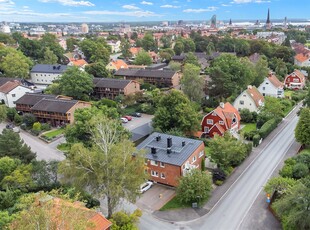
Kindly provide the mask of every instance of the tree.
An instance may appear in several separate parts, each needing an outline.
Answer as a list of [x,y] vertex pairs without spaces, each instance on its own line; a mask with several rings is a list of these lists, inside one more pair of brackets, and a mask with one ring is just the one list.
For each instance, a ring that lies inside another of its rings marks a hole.
[[283,111],[284,111],[283,105],[281,103],[280,99],[268,96],[265,98],[264,106],[261,108],[260,113],[258,116],[260,117],[261,116],[267,115],[267,117],[271,119],[272,117],[280,118],[284,117]]
[[309,109],[310,105],[310,87],[308,87],[308,92],[303,102],[303,105],[308,107]]
[[173,50],[174,49],[168,48],[164,49],[161,49],[159,53],[160,56],[163,62],[164,61],[169,62],[171,59],[175,54]]
[[78,40],[72,37],[68,38],[66,41],[67,47],[67,51],[68,51],[72,52],[78,44]]
[[180,71],[181,69],[181,63],[173,61],[170,61],[169,66],[171,70],[176,71]]
[[160,38],[160,42],[162,43],[162,48],[167,49],[165,48],[170,48],[172,43],[171,44],[172,38],[173,37],[169,35],[165,35]]
[[146,32],[142,40],[142,48],[147,51],[153,51],[157,50],[157,46],[152,33]]
[[27,127],[31,128],[33,125],[33,124],[36,120],[36,119],[33,114],[27,113],[23,115],[23,123],[25,123]]
[[142,215],[142,211],[138,209],[137,209],[131,214],[127,213],[123,211],[120,211],[113,214],[110,220],[112,223],[111,230],[120,230],[124,229],[133,230],[138,230],[138,228],[137,224],[139,220],[139,216],[140,218]]
[[246,158],[247,154],[247,149],[246,144],[245,144],[240,141],[236,139],[228,133],[226,132],[223,136],[215,135],[213,139],[209,142],[210,152],[211,159],[217,164],[219,168],[223,169],[225,171],[229,169],[229,167],[233,167],[237,166]]
[[255,72],[255,76],[256,74],[253,84],[254,85],[257,87],[261,84],[268,75],[269,71],[268,64],[267,60],[265,56],[261,57],[260,57],[258,61],[254,66]]
[[287,193],[297,182],[295,179],[282,177],[274,177],[270,179],[269,180],[265,186],[264,189],[266,193],[272,194],[275,192],[281,196],[287,194]]
[[95,40],[89,39],[85,39],[80,43],[80,47],[84,54],[86,58],[89,63],[100,62],[101,62],[105,65],[107,65],[110,59],[110,51],[108,47],[106,46],[108,46],[104,40],[98,40],[100,39]]
[[143,50],[141,50],[137,55],[134,62],[137,65],[148,65],[152,64],[152,59],[149,54],[149,53]]
[[[61,63],[63,59],[64,50],[60,45],[57,40],[57,39],[56,35],[49,33],[45,33],[42,37],[40,41],[39,40],[41,48],[41,49],[45,50],[48,47],[53,53],[53,54],[57,56],[58,60],[58,61],[56,62]],[[44,55],[43,53],[42,58]]]
[[299,120],[295,129],[295,137],[297,141],[304,145],[310,146],[310,108],[303,108],[300,115]]
[[199,120],[198,119],[198,114],[189,100],[182,92],[173,89],[170,93],[161,97],[158,103],[153,122],[154,127],[159,129],[164,132],[175,128],[185,133],[193,131],[198,127]]
[[92,76],[76,67],[70,67],[65,71],[59,79],[58,81],[59,81],[60,90],[64,95],[73,97],[73,98],[81,100],[88,100],[89,96],[93,89],[93,83]]
[[41,62],[43,64],[57,64],[58,58],[53,52],[54,51],[51,51],[49,47],[47,47],[44,52],[43,59]]
[[63,180],[72,183],[79,188],[87,188],[92,194],[106,199],[108,211],[108,218],[110,218],[121,199],[125,199],[133,203],[138,195],[138,188],[146,178],[146,174],[144,170],[144,157],[142,151],[137,151],[133,145],[119,129],[121,128],[121,122],[105,117],[101,117],[95,116],[90,122],[92,129],[90,129],[91,137],[93,141],[93,148],[86,148],[81,144],[75,144],[71,149],[66,160],[60,163],[60,173],[64,176]]
[[21,164],[20,160],[11,158],[6,156],[1,158],[0,159],[0,183],[4,177],[11,174],[17,167],[17,166]]
[[240,113],[239,111],[242,122],[248,123],[253,122],[253,115],[250,111],[249,109],[245,108],[246,109],[241,109]]
[[125,58],[129,58],[133,55],[132,54],[130,51],[130,47],[131,47],[129,42],[128,41],[128,40],[123,39],[121,43],[121,48],[122,56]]
[[87,73],[92,75],[97,78],[110,78],[111,76],[111,75],[110,71],[106,69],[106,67],[103,63],[99,62],[97,62],[85,66],[85,70]]
[[47,161],[42,160],[40,161],[33,161],[32,164],[32,176],[33,184],[34,182],[36,188],[41,189],[45,189],[43,190],[49,189],[58,185],[58,177],[57,173],[58,167],[58,161],[51,161],[47,162]]
[[204,95],[204,90],[203,92],[205,82],[204,81],[203,77],[199,75],[200,73],[200,68],[192,64],[185,64],[183,72],[183,76],[181,80],[181,84],[182,90],[187,97],[192,101],[200,103]]
[[191,52],[195,52],[195,48],[196,49],[194,41],[190,38],[186,39],[182,39],[182,40],[184,47],[184,52],[186,53]]
[[32,64],[30,60],[20,52],[15,52],[7,54],[3,59],[2,57],[2,61],[0,64],[0,68],[4,73],[6,77],[21,78],[28,78],[29,76],[29,70]]
[[213,43],[214,42],[209,42],[207,46],[207,55],[211,55],[214,51],[215,53],[215,47]]
[[11,174],[10,174],[6,176],[2,179],[1,184],[2,188],[11,187],[9,188],[15,189],[19,189],[22,191],[26,192],[31,188],[34,186],[33,181],[31,175],[32,170],[32,166],[31,164],[25,165],[26,164],[22,164],[18,166],[17,167]]
[[7,116],[7,109],[5,105],[0,105],[0,123],[6,120]]
[[185,64],[191,64],[196,66],[200,68],[201,66],[199,63],[198,58],[191,52],[190,52],[186,55]]
[[14,217],[10,215],[8,211],[0,211],[0,229],[7,229],[8,225],[12,222],[10,221],[13,221]]
[[28,163],[36,157],[36,154],[31,151],[30,147],[26,145],[22,139],[20,138],[19,134],[12,131],[13,130],[4,129],[0,135],[0,157],[8,156],[14,158],[19,159],[23,162]]
[[45,94],[59,95],[62,94],[60,87],[60,84],[56,82],[53,83],[47,87],[44,91]]
[[193,169],[188,172],[182,177],[180,178],[176,193],[177,193],[177,197],[180,202],[185,204],[189,204],[195,202],[200,203],[200,201],[204,201],[208,199],[210,195],[210,193],[212,189],[212,180],[210,175],[206,172],[204,172],[198,169]]
[[182,41],[178,40],[178,42],[177,40],[173,48],[173,49],[176,55],[182,55],[180,54],[184,52],[184,45]]

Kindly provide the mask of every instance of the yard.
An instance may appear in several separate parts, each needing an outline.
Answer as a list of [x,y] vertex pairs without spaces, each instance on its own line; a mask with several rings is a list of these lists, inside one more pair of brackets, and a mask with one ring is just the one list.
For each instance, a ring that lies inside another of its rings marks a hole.
[[243,132],[249,132],[257,130],[256,129],[256,123],[245,123],[241,125],[245,125],[244,126],[241,131],[241,132],[245,133]]
[[56,129],[43,133],[42,137],[43,136],[44,136],[48,138],[48,139],[52,139],[64,133],[64,128],[58,128],[60,129]]
[[173,198],[164,205],[160,210],[160,211],[164,211],[173,209],[177,209],[191,207],[191,205],[189,204],[184,204],[180,203],[176,196]]

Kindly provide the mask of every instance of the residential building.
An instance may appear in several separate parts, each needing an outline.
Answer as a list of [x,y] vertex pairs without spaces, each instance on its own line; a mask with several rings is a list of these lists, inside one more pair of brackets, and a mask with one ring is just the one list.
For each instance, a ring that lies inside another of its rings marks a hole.
[[106,68],[111,71],[114,72],[120,69],[128,69],[128,65],[125,63],[126,62],[120,59],[116,59],[118,60],[112,60],[107,64]]
[[122,95],[127,96],[127,95],[136,93],[140,91],[140,85],[137,81],[131,80],[118,79],[106,78],[94,78],[93,81],[94,85],[94,89],[93,94],[96,97],[100,99],[103,98],[113,99],[117,96]]
[[268,76],[268,77],[265,78],[262,84],[258,87],[258,91],[264,96],[269,96],[279,98],[283,98],[284,96],[284,84],[278,80],[278,78],[273,74],[275,73],[270,72]]
[[128,50],[131,52],[133,58],[135,58],[137,55],[142,49],[141,47],[132,47]]
[[287,75],[284,81],[284,83],[285,87],[291,89],[296,90],[303,89],[305,87],[306,79],[304,74],[299,70],[297,70],[295,69],[291,74]]
[[145,83],[147,83],[155,85],[159,87],[172,87],[174,88],[180,85],[180,81],[181,75],[177,72],[169,70],[160,70],[138,69],[121,69],[114,73],[115,77],[123,78],[127,80],[131,80],[142,81]]
[[298,53],[298,54],[294,56],[294,64],[301,67],[310,67],[310,51],[306,53]]
[[183,176],[192,169],[200,168],[202,159],[205,157],[204,146],[205,148],[203,141],[181,137],[164,134],[162,133],[154,132],[140,144],[137,147],[138,150],[142,150],[146,151],[145,159],[146,158],[145,164],[148,174],[150,174],[150,180],[159,183],[171,186],[177,186],[179,178]]
[[219,106],[215,109],[203,117],[201,124],[202,132],[208,137],[212,137],[216,134],[223,136],[226,131],[228,131],[232,133],[236,133],[240,128],[240,121],[241,119],[238,110],[232,106],[229,102],[225,103],[220,103],[220,106]]
[[87,24],[85,23],[84,22],[81,26],[81,32],[85,34],[88,33],[89,33],[89,28]]
[[7,106],[11,108],[16,106],[15,104],[17,100],[27,93],[33,92],[33,88],[28,87],[22,84],[21,81],[17,80],[10,80],[12,81],[8,81],[3,84],[0,84],[0,101],[6,105]]
[[16,107],[17,111],[24,113],[30,113],[34,115],[38,121],[51,124],[53,126],[59,126],[67,124],[72,124],[74,121],[74,110],[81,108],[91,107],[91,104],[88,102],[73,100],[67,97],[50,95],[38,94],[26,94],[16,101]]
[[117,53],[121,52],[121,42],[119,41],[108,41],[107,43],[111,48],[111,53]]
[[40,64],[36,64],[32,69],[30,72],[31,79],[34,84],[43,85],[49,85],[53,83],[53,81],[58,79],[68,67],[67,65],[60,65]]
[[77,67],[81,70],[84,70],[85,66],[89,64],[83,59],[74,59],[72,58],[68,64],[68,66],[73,66]]
[[251,113],[252,112],[258,112],[260,107],[264,105],[264,99],[263,95],[259,92],[257,88],[254,86],[249,85],[247,89],[240,94],[235,100],[233,104],[234,107],[239,111],[240,111],[243,109],[249,109]]

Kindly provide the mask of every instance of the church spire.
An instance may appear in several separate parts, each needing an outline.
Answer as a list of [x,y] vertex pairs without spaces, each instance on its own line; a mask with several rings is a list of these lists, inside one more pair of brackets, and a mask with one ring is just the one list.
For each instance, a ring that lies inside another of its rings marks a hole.
[[268,7],[268,11],[266,24],[270,24],[270,11]]

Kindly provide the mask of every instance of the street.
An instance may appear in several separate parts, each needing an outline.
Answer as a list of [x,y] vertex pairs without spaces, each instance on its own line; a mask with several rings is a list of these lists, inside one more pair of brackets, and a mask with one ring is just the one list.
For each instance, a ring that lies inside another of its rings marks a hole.
[[[59,140],[54,143],[47,144],[41,140],[38,139],[38,137],[33,136],[23,130],[21,130],[19,134],[26,144],[30,146],[32,151],[37,153],[37,160],[45,160],[47,161],[52,160],[56,160],[60,161],[65,159],[65,158],[64,154],[60,151],[59,151],[55,148],[58,147],[54,144],[59,141]],[[5,127],[6,123],[0,123],[0,131],[2,134],[2,131]]]

